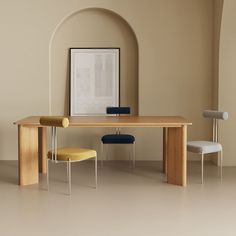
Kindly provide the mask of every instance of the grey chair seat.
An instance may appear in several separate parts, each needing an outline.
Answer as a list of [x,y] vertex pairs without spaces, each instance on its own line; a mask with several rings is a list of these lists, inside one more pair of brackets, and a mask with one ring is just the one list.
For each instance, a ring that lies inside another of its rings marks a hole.
[[208,141],[189,141],[187,144],[187,150],[190,152],[198,153],[200,154],[204,154],[218,152],[222,151],[222,145],[220,143]]

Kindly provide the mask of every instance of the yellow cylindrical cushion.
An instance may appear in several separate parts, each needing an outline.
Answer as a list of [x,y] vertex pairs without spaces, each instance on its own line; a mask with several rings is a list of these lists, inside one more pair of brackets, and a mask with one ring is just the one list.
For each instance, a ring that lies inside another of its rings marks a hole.
[[69,125],[69,119],[65,117],[53,116],[45,116],[40,118],[40,124],[42,125],[49,126],[60,127],[67,128]]
[[[62,161],[68,161],[69,159],[72,161],[80,160],[84,160],[96,157],[97,155],[96,151],[91,149],[79,148],[72,148],[68,147],[70,148],[61,148],[57,149],[57,160]],[[52,159],[52,151],[49,151],[48,154],[48,158],[51,159]]]

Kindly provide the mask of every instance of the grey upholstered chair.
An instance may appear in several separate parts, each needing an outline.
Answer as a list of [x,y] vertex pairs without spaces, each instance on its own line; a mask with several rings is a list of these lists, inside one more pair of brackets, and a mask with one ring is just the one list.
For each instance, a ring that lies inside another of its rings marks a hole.
[[222,174],[223,154],[223,150],[222,146],[218,141],[218,121],[219,119],[223,120],[227,120],[228,118],[228,113],[226,112],[215,111],[209,110],[207,110],[203,112],[203,116],[207,118],[212,118],[213,120],[213,137],[212,141],[189,141],[187,144],[187,151],[190,152],[197,153],[201,155],[201,180],[203,184],[204,164],[204,154],[215,153],[221,152],[220,153],[220,175],[222,180]]

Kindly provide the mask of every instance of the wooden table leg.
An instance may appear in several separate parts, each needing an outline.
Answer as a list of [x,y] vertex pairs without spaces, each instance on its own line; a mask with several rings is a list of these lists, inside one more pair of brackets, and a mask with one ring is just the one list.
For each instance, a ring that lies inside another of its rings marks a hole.
[[39,157],[38,155],[39,161],[39,172],[45,174],[46,174],[46,165],[47,151],[46,134],[47,128],[45,127],[39,127],[38,130],[38,143],[39,147],[38,152],[39,150]]
[[167,174],[167,149],[168,133],[168,129],[169,128],[165,127],[163,129],[163,173]]
[[25,126],[19,125],[18,128],[18,153],[19,175],[19,185],[27,185],[34,184],[38,183],[38,127],[29,126]]
[[168,128],[168,136],[167,151],[168,155],[167,170],[167,182],[170,184],[178,185],[182,186],[186,186],[187,178],[187,170],[186,153],[187,131],[187,126],[185,125],[181,127],[174,127]]

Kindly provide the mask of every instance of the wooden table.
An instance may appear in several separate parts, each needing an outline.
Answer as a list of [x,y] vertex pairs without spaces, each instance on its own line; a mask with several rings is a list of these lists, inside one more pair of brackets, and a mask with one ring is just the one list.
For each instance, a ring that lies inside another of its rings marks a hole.
[[[167,182],[170,184],[186,186],[187,179],[186,170],[187,166],[186,155],[187,126],[192,124],[185,119],[185,118],[177,116],[122,116],[118,117],[112,116],[89,116],[87,117],[84,116],[80,117],[68,117],[70,121],[69,127],[114,127],[163,127],[163,170],[167,175]],[[29,185],[38,183],[38,172],[46,173],[46,157],[47,153],[46,136],[46,127],[41,126],[39,122],[40,116],[31,116],[15,122],[13,123],[18,126],[18,151],[19,173],[19,185]]]

